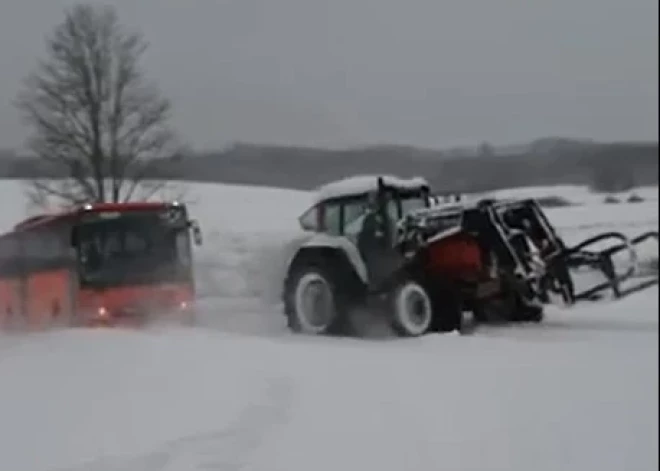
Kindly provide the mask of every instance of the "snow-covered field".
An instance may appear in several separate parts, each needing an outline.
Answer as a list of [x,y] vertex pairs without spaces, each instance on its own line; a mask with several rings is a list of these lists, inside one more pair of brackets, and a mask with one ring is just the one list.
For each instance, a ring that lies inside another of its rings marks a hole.
[[[482,329],[472,336],[434,335],[418,339],[368,341],[291,336],[285,330],[276,297],[279,288],[276,277],[281,248],[295,226],[297,215],[308,206],[310,195],[302,192],[217,185],[196,185],[189,188],[190,209],[202,224],[206,240],[197,257],[205,314],[205,326],[196,328],[156,327],[143,331],[80,330],[0,336],[0,471],[185,471],[192,470],[263,471],[428,471],[432,470],[609,471],[658,469],[658,289],[654,288],[617,302],[577,306],[570,310],[551,309],[543,325]],[[584,205],[547,211],[569,241],[610,228],[632,234],[658,227],[658,188],[645,190],[646,203],[606,205],[583,189],[558,188],[562,195],[579,199]],[[6,202],[0,214],[0,230],[5,230],[24,215],[22,199],[17,182],[0,181],[0,201]]]

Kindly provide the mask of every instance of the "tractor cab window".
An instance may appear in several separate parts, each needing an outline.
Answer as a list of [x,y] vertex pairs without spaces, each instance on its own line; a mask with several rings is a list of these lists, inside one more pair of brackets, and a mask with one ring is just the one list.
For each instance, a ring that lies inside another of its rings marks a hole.
[[401,197],[401,203],[402,215],[410,214],[411,213],[428,207],[428,203],[426,199],[421,195],[410,194],[412,195],[405,195]]
[[[343,235],[350,238],[356,238],[362,229],[364,219],[369,209],[369,195],[363,194],[334,199],[320,203],[309,209],[299,217],[298,221],[302,229],[306,231],[323,232],[329,235],[339,236]],[[418,209],[425,208],[428,204],[423,194],[419,192],[411,192],[401,195],[394,191],[386,191],[381,201],[383,214],[387,219],[391,227],[385,229],[392,232],[397,223],[405,214]]]
[[330,201],[323,204],[321,208],[322,212],[322,216],[321,218],[324,231],[326,234],[337,236],[341,235],[341,201]]
[[401,217],[399,209],[398,202],[394,199],[388,196],[385,206],[385,211],[386,215],[391,223],[396,223]]
[[320,230],[319,223],[319,206],[315,205],[307,210],[300,216],[298,220],[301,227],[304,231],[308,231],[317,232]]
[[[363,223],[369,208],[368,198],[365,194],[365,196],[349,200],[344,203],[344,235],[350,238],[356,238],[362,229]],[[391,227],[383,228],[389,232],[392,232],[396,223],[398,222],[401,216],[398,202],[395,196],[387,192],[385,197],[383,209],[384,213]]]
[[399,202],[395,196],[391,194],[387,194],[384,209],[385,214],[386,218],[386,226],[381,229],[385,231],[388,240],[393,240],[396,233],[397,224],[401,218],[401,214]]
[[368,206],[366,197],[359,197],[361,198],[356,198],[346,201],[344,205],[343,226],[343,232],[345,236],[355,239],[361,230],[364,219],[367,212]]

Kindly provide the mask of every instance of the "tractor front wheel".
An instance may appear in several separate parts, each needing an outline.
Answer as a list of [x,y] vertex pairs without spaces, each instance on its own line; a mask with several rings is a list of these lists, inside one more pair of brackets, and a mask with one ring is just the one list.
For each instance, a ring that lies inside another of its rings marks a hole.
[[391,302],[391,322],[394,329],[399,335],[409,337],[420,336],[428,332],[433,323],[433,307],[431,299],[428,292],[422,285],[415,281],[409,279],[399,284],[392,293]]

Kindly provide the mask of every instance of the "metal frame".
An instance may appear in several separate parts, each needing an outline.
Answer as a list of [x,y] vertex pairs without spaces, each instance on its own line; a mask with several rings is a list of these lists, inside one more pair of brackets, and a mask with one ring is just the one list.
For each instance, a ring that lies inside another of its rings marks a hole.
[[[572,304],[578,301],[599,299],[604,291],[611,290],[615,298],[621,298],[659,284],[660,280],[657,273],[641,274],[639,268],[639,258],[635,247],[650,239],[658,240],[658,231],[648,231],[631,239],[620,232],[611,231],[595,235],[571,247],[567,247],[554,228],[538,203],[534,199],[501,201],[493,204],[502,212],[525,207],[531,210],[553,249],[542,255],[548,269],[546,279],[551,290],[561,293],[566,303]],[[608,280],[578,292],[574,292],[572,276],[569,269],[586,267],[600,271]],[[613,255],[627,251],[630,265],[625,272],[617,273],[612,260]],[[603,250],[589,250],[589,247],[607,240],[617,241],[615,245]],[[639,276],[646,278],[633,286],[623,289],[621,283]]]

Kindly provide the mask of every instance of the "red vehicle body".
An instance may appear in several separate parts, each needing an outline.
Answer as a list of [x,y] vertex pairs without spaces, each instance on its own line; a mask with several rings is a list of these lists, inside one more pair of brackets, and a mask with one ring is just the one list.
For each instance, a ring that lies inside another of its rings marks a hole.
[[134,202],[128,203],[86,205],[81,208],[56,214],[32,217],[16,225],[13,230],[0,236],[0,328],[34,330],[57,326],[140,325],[154,318],[172,316],[183,322],[192,322],[195,293],[192,258],[191,233],[196,243],[200,243],[198,225],[189,219],[185,205],[177,203]]
[[483,263],[483,257],[482,250],[475,238],[463,232],[458,233],[438,241],[429,245],[427,249],[429,253],[427,267],[430,273],[453,280],[459,280],[469,282],[476,282],[481,280],[484,276],[486,269]]

